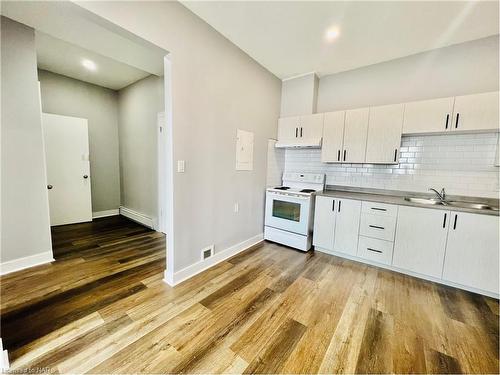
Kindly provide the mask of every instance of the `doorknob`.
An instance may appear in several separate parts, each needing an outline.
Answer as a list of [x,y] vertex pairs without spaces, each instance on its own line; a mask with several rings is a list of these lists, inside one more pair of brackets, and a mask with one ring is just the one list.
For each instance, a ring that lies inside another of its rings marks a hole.
[[48,186],[47,184],[47,189],[49,189],[49,190],[53,188],[53,186],[49,184]]
[[83,175],[83,178],[86,179],[88,178],[88,175]]

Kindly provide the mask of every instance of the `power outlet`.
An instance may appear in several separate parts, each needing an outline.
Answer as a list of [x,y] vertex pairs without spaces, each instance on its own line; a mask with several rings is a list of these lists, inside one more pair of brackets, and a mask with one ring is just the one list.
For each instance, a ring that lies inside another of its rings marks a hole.
[[214,245],[212,245],[210,246],[205,248],[201,250],[201,259],[202,261],[212,256],[213,256],[214,252]]
[[234,204],[234,213],[238,213],[239,211],[239,203],[237,202],[235,203]]

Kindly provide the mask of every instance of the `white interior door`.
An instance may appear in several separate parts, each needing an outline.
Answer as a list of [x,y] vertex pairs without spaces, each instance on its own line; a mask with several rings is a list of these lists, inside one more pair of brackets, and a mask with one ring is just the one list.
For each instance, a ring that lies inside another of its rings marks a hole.
[[90,221],[92,220],[90,172],[89,157],[88,124],[86,119],[43,113],[42,118],[47,169],[47,186],[49,193],[50,220],[51,226]]

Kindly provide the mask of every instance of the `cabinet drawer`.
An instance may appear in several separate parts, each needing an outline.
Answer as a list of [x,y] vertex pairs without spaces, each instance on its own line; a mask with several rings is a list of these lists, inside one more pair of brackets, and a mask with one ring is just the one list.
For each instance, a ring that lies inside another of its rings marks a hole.
[[392,264],[393,242],[361,236],[360,235],[359,239],[357,255],[358,257],[370,260],[376,262],[388,265]]
[[397,217],[398,206],[388,204],[372,202],[362,201],[362,212],[380,216]]
[[388,216],[386,217],[372,214],[362,213],[361,217],[360,226],[360,235],[388,241],[394,241],[395,228],[396,224],[396,217],[392,217]]

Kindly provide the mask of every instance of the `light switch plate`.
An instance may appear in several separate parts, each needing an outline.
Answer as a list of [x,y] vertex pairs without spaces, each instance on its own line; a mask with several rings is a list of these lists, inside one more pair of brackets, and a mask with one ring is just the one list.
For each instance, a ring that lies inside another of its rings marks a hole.
[[180,173],[184,173],[185,171],[185,161],[183,160],[178,160],[177,163],[177,172]]

